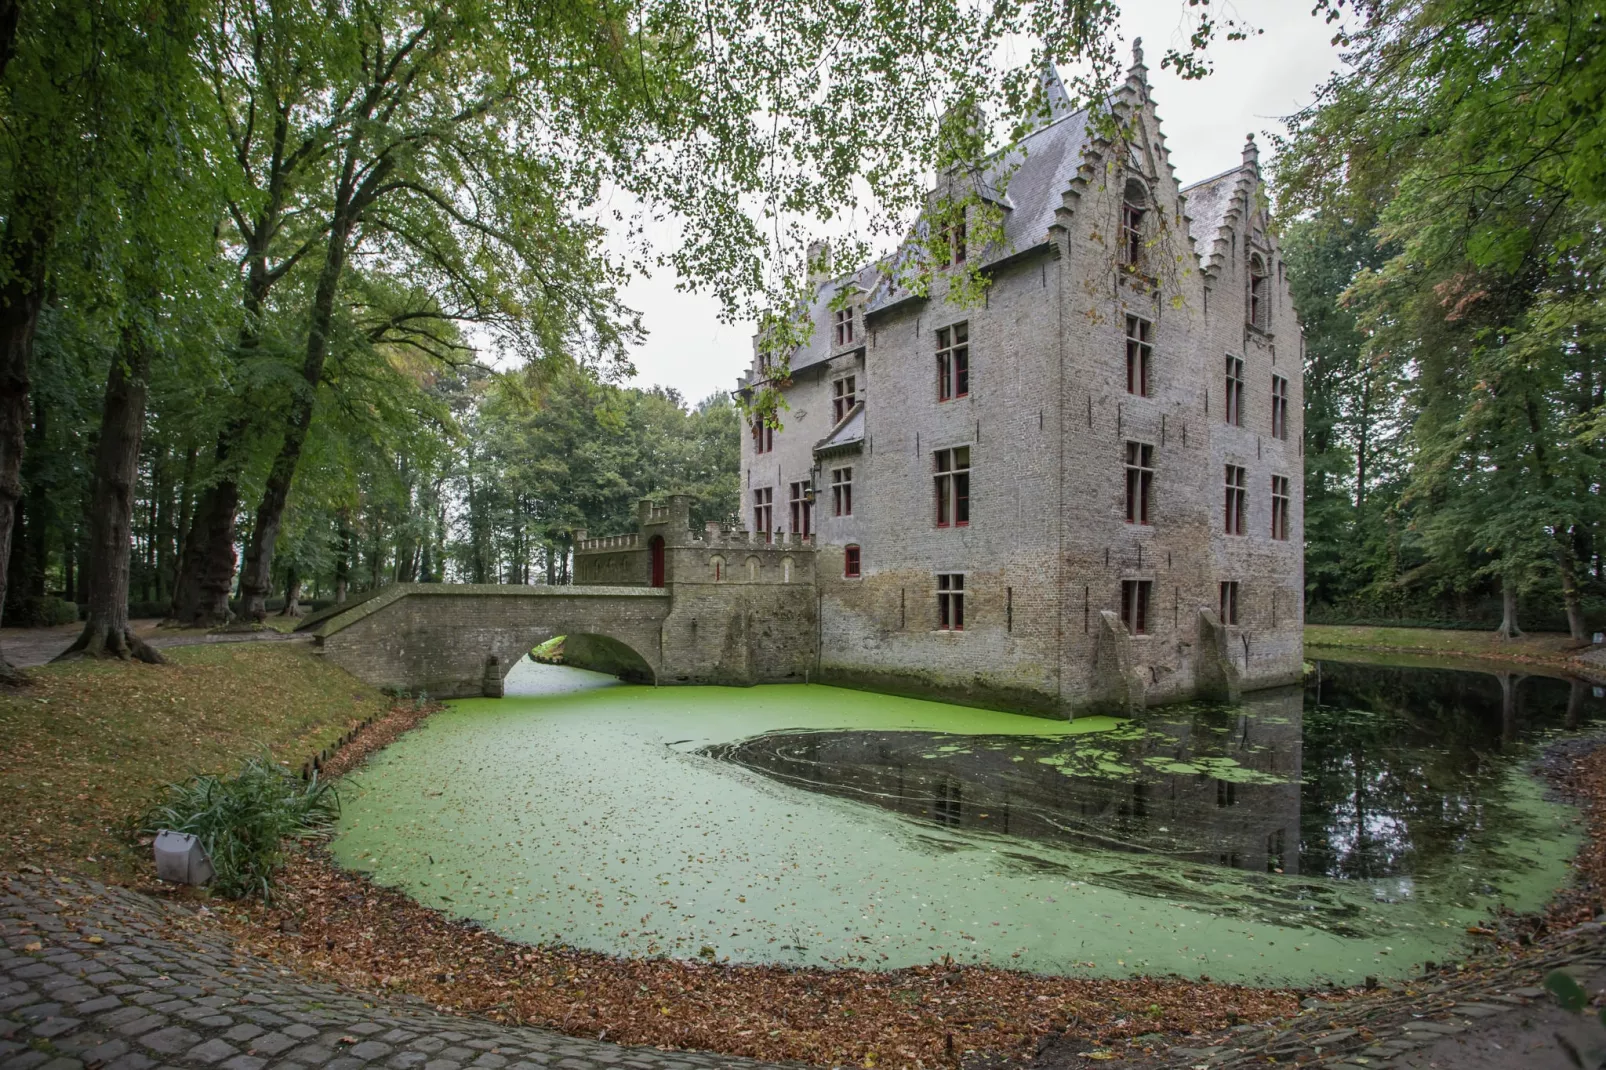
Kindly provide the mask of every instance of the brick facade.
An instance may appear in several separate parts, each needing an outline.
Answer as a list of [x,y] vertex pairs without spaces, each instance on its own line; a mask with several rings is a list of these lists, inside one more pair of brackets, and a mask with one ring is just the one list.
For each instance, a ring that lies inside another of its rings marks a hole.
[[[1125,145],[1101,138],[1084,113],[1061,112],[1004,158],[1017,166],[1003,194],[1005,241],[968,254],[991,278],[984,302],[968,307],[948,299],[941,274],[925,297],[901,291],[878,265],[817,283],[812,342],[793,355],[774,445],[747,437],[742,458],[744,509],[751,514],[756,490],[773,496],[773,529],[794,532],[789,505],[794,483],[815,488],[811,530],[820,542],[819,675],[824,680],[1058,713],[1297,682],[1302,660],[1301,334],[1268,220],[1252,141],[1240,167],[1189,188],[1180,187],[1171,169],[1140,58],[1119,97],[1117,112],[1132,132]],[[939,524],[939,452],[969,450],[969,522]],[[1127,521],[1127,444],[1149,448],[1149,523]],[[968,344],[968,392],[945,400],[939,353],[962,323]],[[1138,316],[1150,351],[1146,392],[1128,389],[1128,316]],[[940,575],[964,577],[964,630],[940,627]],[[1119,240],[1125,203],[1143,206],[1141,266],[1129,268]],[[1245,533],[1228,534],[1225,515],[1227,466],[1244,470]],[[1122,621],[1124,583],[1147,583],[1143,634]],[[1226,422],[1228,357],[1243,363],[1241,424]],[[852,514],[833,516],[832,472],[852,467]],[[1286,481],[1287,519],[1273,538],[1272,477]],[[1237,582],[1237,621],[1217,621],[1222,582]],[[1273,435],[1273,375],[1281,378],[1287,417]],[[837,380],[853,376],[854,409],[833,408]],[[845,302],[853,315],[853,337],[839,340],[836,311]],[[845,547],[859,547],[860,576],[844,576]],[[765,375],[757,359],[740,388],[751,390]],[[1251,298],[1251,257],[1259,267]]]

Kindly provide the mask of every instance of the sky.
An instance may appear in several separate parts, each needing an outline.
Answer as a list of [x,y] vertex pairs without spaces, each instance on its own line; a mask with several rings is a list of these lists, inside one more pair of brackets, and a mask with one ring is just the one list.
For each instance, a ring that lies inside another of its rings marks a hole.
[[[1264,32],[1244,42],[1220,42],[1213,47],[1214,74],[1199,82],[1184,82],[1159,66],[1166,48],[1186,44],[1185,0],[1123,0],[1120,27],[1125,43],[1141,36],[1153,92],[1173,165],[1183,185],[1208,177],[1239,164],[1245,136],[1254,131],[1261,146],[1263,164],[1269,157],[1268,132],[1282,132],[1281,118],[1309,104],[1315,91],[1340,66],[1338,51],[1330,44],[1333,28],[1310,14],[1311,0],[1241,0],[1212,6],[1217,16],[1238,17]],[[708,295],[680,292],[672,269],[664,269],[652,276],[636,278],[624,291],[625,303],[641,312],[648,336],[631,356],[638,372],[629,385],[673,387],[692,403],[716,391],[730,391],[751,359],[752,323],[720,323],[718,301]],[[666,229],[656,240],[672,239],[673,231]]]

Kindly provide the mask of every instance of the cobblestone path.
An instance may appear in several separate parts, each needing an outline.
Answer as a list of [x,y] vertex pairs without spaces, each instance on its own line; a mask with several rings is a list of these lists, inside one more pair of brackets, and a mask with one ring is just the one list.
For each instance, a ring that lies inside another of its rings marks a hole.
[[164,1070],[168,1067],[212,1067],[228,1070],[500,1070],[711,1070],[760,1070],[769,1064],[705,1054],[630,1047],[440,1013],[409,997],[384,999],[304,978],[264,959],[242,953],[219,927],[201,922],[190,911],[138,893],[79,880],[35,874],[0,874],[0,1070]]

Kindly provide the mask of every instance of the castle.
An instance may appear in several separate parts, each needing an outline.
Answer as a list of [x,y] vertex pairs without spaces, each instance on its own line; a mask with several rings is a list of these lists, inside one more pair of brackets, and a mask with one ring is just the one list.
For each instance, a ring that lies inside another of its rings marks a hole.
[[1138,49],[1113,103],[1119,138],[1070,106],[1056,76],[1047,77],[1052,110],[1042,125],[998,157],[973,188],[1002,220],[1002,237],[970,242],[981,226],[951,228],[950,260],[979,268],[989,283],[980,302],[949,301],[948,274],[939,270],[924,296],[902,287],[887,261],[813,280],[812,338],[792,354],[785,380],[771,377],[758,349],[739,391],[773,385],[784,399],[779,428],[758,422],[742,444],[742,488],[749,531],[694,538],[661,521],[628,547],[590,538],[577,544],[577,583],[807,586],[813,598],[787,594],[786,629],[804,647],[763,678],[790,678],[804,664],[811,679],[1062,715],[1298,682],[1302,664],[1302,335],[1269,222],[1252,138],[1237,168],[1183,188],[1172,170]]

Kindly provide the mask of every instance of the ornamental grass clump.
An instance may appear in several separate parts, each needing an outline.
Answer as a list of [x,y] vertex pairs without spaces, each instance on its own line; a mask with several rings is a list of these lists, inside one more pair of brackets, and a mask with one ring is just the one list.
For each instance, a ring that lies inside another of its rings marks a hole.
[[167,829],[197,836],[213,864],[213,888],[220,894],[235,899],[258,895],[271,902],[273,876],[284,860],[283,845],[287,838],[328,834],[332,829],[341,809],[333,786],[315,775],[307,782],[267,758],[249,758],[234,776],[200,775],[167,787],[164,798],[140,819],[140,832],[148,836]]

